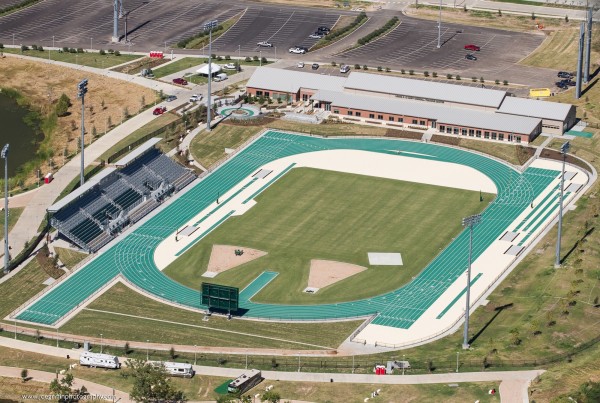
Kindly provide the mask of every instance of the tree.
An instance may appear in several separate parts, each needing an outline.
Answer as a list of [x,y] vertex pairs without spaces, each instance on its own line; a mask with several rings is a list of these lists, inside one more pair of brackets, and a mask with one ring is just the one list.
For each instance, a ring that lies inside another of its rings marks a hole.
[[70,402],[74,400],[69,398],[69,395],[71,395],[71,389],[74,379],[73,375],[71,373],[67,373],[61,380],[55,379],[50,383],[50,391],[54,394],[63,396],[58,400],[61,402]]
[[130,350],[130,346],[128,342],[126,342],[124,346],[124,354],[127,355],[129,354]]
[[171,347],[169,351],[169,356],[170,354],[171,359],[175,359],[176,357],[176,352],[174,348],[175,347]]
[[98,134],[97,133],[97,129],[95,125],[92,128],[92,136],[94,139],[97,138]]
[[102,110],[106,109],[105,107],[105,103],[104,99],[102,99],[100,105],[101,103],[101,106]]
[[127,107],[124,107],[122,113],[124,119],[126,119],[130,117],[129,112]]
[[112,119],[110,115],[109,115],[107,119],[107,127],[110,128],[113,126],[112,121]]
[[143,94],[140,99],[140,111],[143,110],[146,104],[145,96]]
[[281,397],[279,393],[271,389],[270,391],[265,392],[261,398],[262,401],[265,401],[271,403],[278,403],[281,399]]
[[167,374],[163,366],[157,366],[141,360],[131,359],[127,361],[128,369],[125,371],[127,376],[133,377],[133,386],[130,394],[130,398],[135,401],[140,402],[170,401],[186,402],[186,398],[182,390],[177,390],[167,378]]
[[21,372],[21,376],[22,382],[26,382],[28,377],[28,370],[26,369],[22,369]]
[[68,111],[68,109],[71,105],[71,101],[67,95],[63,93],[60,97],[55,108],[56,115],[60,117],[67,115]]

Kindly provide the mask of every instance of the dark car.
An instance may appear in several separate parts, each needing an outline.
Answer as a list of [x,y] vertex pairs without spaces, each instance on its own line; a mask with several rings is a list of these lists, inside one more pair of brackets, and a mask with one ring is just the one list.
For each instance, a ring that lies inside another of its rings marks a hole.
[[154,109],[153,114],[154,115],[161,115],[166,112],[167,108],[163,106],[164,107],[158,107]]
[[181,85],[186,85],[188,84],[187,80],[186,80],[182,78],[175,78],[174,80],[173,78],[173,83]]
[[480,51],[480,47],[473,44],[467,44],[469,45],[465,45],[464,48],[465,50],[476,51]]
[[567,85],[568,86],[576,86],[576,82],[572,80],[562,80],[563,84]]
[[466,59],[476,61],[477,59],[477,57],[471,54],[467,54],[465,57]]
[[330,28],[323,26],[319,26],[321,27],[318,27],[317,31],[321,33],[325,34],[325,35],[330,33]]
[[574,76],[571,73],[563,71],[559,71],[557,75],[559,78],[570,79]]
[[178,98],[174,95],[169,95],[166,99],[167,102],[171,102],[177,99]]
[[319,68],[319,64],[315,63],[312,64],[312,69],[315,70],[317,70]]

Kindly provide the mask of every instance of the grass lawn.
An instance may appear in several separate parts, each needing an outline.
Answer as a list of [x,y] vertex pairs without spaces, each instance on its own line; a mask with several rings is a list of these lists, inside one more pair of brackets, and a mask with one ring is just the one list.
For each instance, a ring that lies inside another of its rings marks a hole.
[[66,248],[55,247],[55,251],[59,256],[60,260],[67,268],[71,269],[77,264],[84,259],[89,255],[85,253],[79,252]]
[[[86,309],[60,329],[63,332],[93,336],[97,336],[102,330],[106,338],[178,344],[215,346],[309,349],[318,350],[319,346],[335,348],[359,326],[362,321],[335,322],[330,324],[316,323],[283,323],[236,320],[229,321],[223,318],[214,316],[208,321],[202,321],[203,315],[163,304],[141,295],[121,284],[117,284],[95,301]],[[114,314],[92,311],[92,309],[139,316],[150,319],[128,318]],[[148,320],[155,319],[192,325],[197,327],[191,327]],[[309,343],[317,346],[302,345],[297,343]],[[225,331],[240,332],[240,334],[229,333]],[[267,338],[253,337],[253,335],[263,336]]]
[[207,168],[225,156],[225,148],[237,148],[248,139],[261,130],[261,127],[251,126],[239,126],[220,124],[215,129],[210,132],[203,131],[191,141],[190,150],[193,157],[201,164]]
[[0,301],[0,318],[4,318],[20,305],[24,303],[40,291],[45,287],[42,283],[49,277],[38,264],[37,259],[32,259],[30,262],[10,279],[0,284],[0,294],[4,296]]
[[143,57],[139,55],[121,53],[118,57],[113,54],[100,55],[98,52],[73,53],[63,52],[59,52],[55,50],[46,50],[42,51],[34,50],[29,50],[21,52],[21,50],[16,48],[6,48],[1,51],[5,53],[22,54],[28,56],[46,59],[50,58],[52,60],[81,65],[98,68],[108,68]]
[[4,402],[20,401],[23,397],[22,395],[50,395],[50,390],[49,385],[50,384],[31,380],[24,382],[19,378],[0,377],[0,398]]
[[[284,303],[318,303],[361,299],[393,290],[409,282],[454,237],[461,231],[460,217],[479,212],[493,199],[493,195],[485,196],[486,203],[480,203],[478,193],[474,192],[366,176],[303,168],[291,170],[257,198],[257,205],[242,216],[232,217],[165,269],[165,273],[180,283],[197,288],[200,276],[206,269],[213,243],[254,248],[268,252],[266,256],[221,274],[216,279],[219,283],[243,288],[267,268],[280,274],[253,299],[257,302]],[[307,285],[310,259],[323,259],[358,264],[369,269],[310,295],[302,292]],[[404,265],[400,268],[372,267],[368,264],[367,251],[402,251]]]
[[[23,207],[18,207],[20,208],[9,208],[8,225],[8,231],[10,232],[18,220],[20,216],[24,209]],[[0,235],[3,239],[4,231],[3,233],[5,221],[4,211],[0,214],[0,227],[2,230],[2,235]]]
[[153,71],[155,77],[160,78],[177,72],[186,69],[196,66],[201,65],[205,63],[203,59],[196,57],[184,57],[184,58],[177,60],[174,62],[158,68]]
[[132,143],[157,130],[179,119],[177,115],[173,113],[165,113],[155,118],[145,125],[135,131],[114,145],[101,155],[100,159],[106,160],[111,155]]

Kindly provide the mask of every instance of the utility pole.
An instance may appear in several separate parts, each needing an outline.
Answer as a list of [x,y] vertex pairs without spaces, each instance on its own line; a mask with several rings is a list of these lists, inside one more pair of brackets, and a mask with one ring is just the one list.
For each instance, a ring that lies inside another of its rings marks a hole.
[[8,212],[8,158],[9,144],[5,144],[1,151],[0,155],[5,161],[5,178],[4,182],[5,204],[5,212],[4,216],[5,220],[4,231],[4,253],[5,251],[4,260],[4,274],[8,274],[9,270],[9,254],[8,231],[8,219],[9,221]]
[[441,46],[441,23],[442,5],[442,0],[440,0],[439,10],[438,29],[438,39],[437,48],[439,49]]
[[208,70],[208,84],[207,107],[207,123],[206,130],[210,132],[211,128],[210,121],[211,123],[211,93],[212,71],[212,29],[218,25],[218,20],[214,20],[204,24],[204,31],[209,30],[209,47]]
[[470,303],[470,291],[471,275],[472,253],[473,229],[475,225],[479,224],[481,220],[481,214],[477,214],[462,219],[462,226],[468,226],[470,231],[469,240],[469,248],[468,261],[467,278],[465,319],[465,323],[463,337],[463,341],[462,348],[466,350],[470,347],[468,340],[469,319]]
[[563,157],[563,162],[561,176],[560,194],[559,205],[559,212],[558,231],[556,248],[555,259],[555,268],[560,268],[561,266],[560,252],[561,246],[562,225],[563,207],[564,181],[565,169],[567,154],[570,149],[570,144],[567,140],[561,147],[560,151]]
[[87,93],[87,89],[88,79],[83,79],[78,85],[78,96],[81,100],[81,158],[80,181],[80,185],[83,186],[84,182],[84,145],[85,147],[84,140],[84,135],[85,131],[84,124],[85,102],[84,104],[85,94]]

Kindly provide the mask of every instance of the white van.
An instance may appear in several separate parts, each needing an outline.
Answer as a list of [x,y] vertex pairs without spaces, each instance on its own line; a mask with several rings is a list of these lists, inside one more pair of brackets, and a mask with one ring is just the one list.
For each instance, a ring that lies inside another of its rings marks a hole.
[[217,74],[214,78],[214,81],[221,82],[219,81],[223,81],[227,79],[229,79],[228,78],[227,74],[223,73],[219,73],[221,74]]
[[192,378],[195,373],[191,364],[187,363],[169,362],[152,361],[151,364],[157,367],[163,366],[166,371],[168,375],[188,378]]
[[97,367],[104,368],[117,369],[121,367],[117,356],[108,355],[108,354],[93,353],[88,351],[83,351],[80,356],[80,363],[82,366]]
[[349,72],[350,70],[350,66],[348,65],[344,65],[340,66],[340,73],[344,74]]

